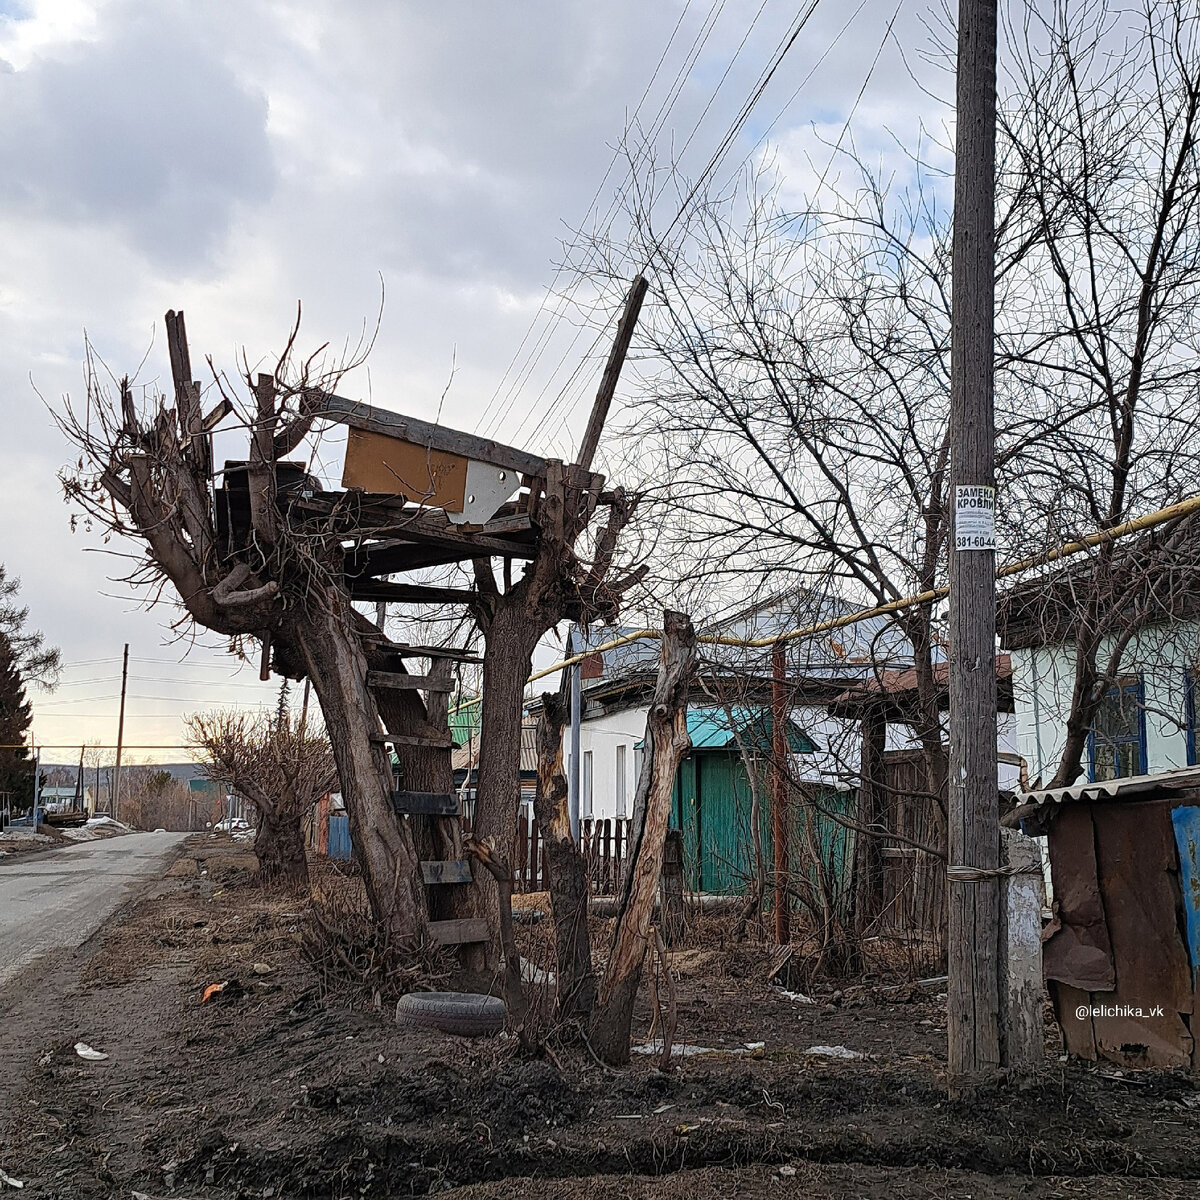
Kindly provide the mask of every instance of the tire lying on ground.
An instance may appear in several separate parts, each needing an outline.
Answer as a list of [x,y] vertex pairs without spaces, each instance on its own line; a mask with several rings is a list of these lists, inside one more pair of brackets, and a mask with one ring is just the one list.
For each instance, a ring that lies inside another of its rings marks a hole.
[[402,996],[397,1003],[396,1018],[399,1023],[435,1029],[444,1032],[467,1037],[491,1037],[501,1032],[505,1022],[505,1007],[502,1000],[488,995],[457,992],[414,992]]

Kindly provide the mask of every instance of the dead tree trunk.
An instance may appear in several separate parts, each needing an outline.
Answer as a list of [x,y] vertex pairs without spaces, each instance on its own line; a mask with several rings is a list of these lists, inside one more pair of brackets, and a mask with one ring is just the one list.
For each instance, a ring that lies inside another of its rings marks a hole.
[[861,936],[879,916],[883,903],[884,866],[882,833],[884,826],[884,773],[883,758],[886,742],[886,722],[881,713],[869,709],[863,717],[858,799],[856,809],[856,829],[854,845],[854,905],[855,929]]
[[587,919],[589,890],[586,864],[571,832],[567,798],[567,783],[563,769],[562,735],[567,713],[562,695],[548,692],[542,696],[543,708],[538,727],[538,777],[533,810],[544,842],[549,870],[549,886],[556,941],[557,990],[557,1015],[563,1023],[579,1022],[586,1028],[594,1008],[596,989]]
[[617,1066],[628,1062],[632,1013],[649,938],[654,904],[658,892],[673,786],[678,767],[691,745],[687,727],[687,698],[696,652],[695,632],[687,615],[668,611],[664,615],[664,636],[654,698],[647,717],[643,764],[637,787],[630,837],[629,859],[607,967],[591,1032],[592,1047],[602,1060]]
[[297,892],[308,892],[309,880],[306,849],[301,822],[301,813],[292,806],[266,807],[259,805],[257,809],[258,824],[254,847],[259,866],[259,877],[263,883],[287,888]]

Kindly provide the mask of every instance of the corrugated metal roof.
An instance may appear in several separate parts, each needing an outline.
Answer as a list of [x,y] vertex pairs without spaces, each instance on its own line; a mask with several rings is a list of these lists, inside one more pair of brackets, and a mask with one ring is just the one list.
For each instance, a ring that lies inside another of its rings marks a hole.
[[[735,728],[745,742],[757,750],[769,750],[772,744],[773,732],[772,714],[768,708],[734,708],[728,711],[719,707],[689,708],[687,715],[688,731],[693,749],[719,749],[736,745]],[[790,748],[793,753],[813,753],[818,749],[814,741],[793,721],[789,720],[787,733]]]
[[1040,789],[1016,794],[1018,803],[1040,805],[1132,799],[1140,796],[1200,786],[1200,766],[1192,766],[1152,774],[1126,777],[1106,781],[1084,782],[1065,787]]

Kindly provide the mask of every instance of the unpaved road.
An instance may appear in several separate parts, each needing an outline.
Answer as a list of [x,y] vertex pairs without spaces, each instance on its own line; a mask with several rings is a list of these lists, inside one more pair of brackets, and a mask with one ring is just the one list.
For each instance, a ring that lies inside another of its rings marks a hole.
[[29,964],[50,951],[79,948],[142,884],[158,876],[187,834],[173,833],[137,833],[91,842],[83,842],[51,852],[24,855],[0,862],[0,987]]

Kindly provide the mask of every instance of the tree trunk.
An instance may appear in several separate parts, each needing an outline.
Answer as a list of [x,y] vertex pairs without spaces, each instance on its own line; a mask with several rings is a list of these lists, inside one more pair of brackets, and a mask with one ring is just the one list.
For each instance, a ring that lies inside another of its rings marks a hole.
[[389,757],[383,745],[370,739],[379,728],[379,709],[366,683],[367,663],[357,631],[356,616],[347,598],[331,587],[326,606],[314,605],[295,621],[296,644],[321,704],[330,745],[337,765],[355,856],[360,866],[374,917],[399,947],[416,948],[425,942],[427,921],[425,894],[411,831],[391,807],[392,771]]
[[632,1014],[649,937],[654,904],[658,891],[673,787],[678,767],[691,745],[687,729],[687,700],[697,644],[690,620],[683,613],[664,612],[664,636],[654,698],[647,717],[643,764],[637,786],[631,830],[629,859],[605,977],[591,1031],[592,1047],[602,1060],[617,1066],[628,1062]]
[[856,933],[863,934],[877,918],[883,906],[883,881],[884,877],[882,828],[884,812],[884,791],[883,758],[886,742],[886,722],[881,712],[870,711],[863,717],[858,799],[855,822],[858,827],[855,834],[854,905]]
[[[477,780],[477,797],[472,833],[478,840],[489,840],[501,855],[510,856],[515,843],[517,815],[520,803],[520,746],[525,682],[531,672],[533,648],[544,630],[541,623],[527,613],[521,604],[500,607],[486,630],[483,670],[480,745]],[[494,935],[486,953],[488,970],[498,965],[499,908],[495,883],[489,874],[476,882],[477,902]]]
[[300,814],[292,805],[267,808],[257,806],[258,827],[253,847],[259,864],[259,877],[264,884],[282,886],[297,892],[307,892],[309,887],[308,864]]
[[543,709],[537,732],[538,774],[534,810],[545,848],[549,872],[549,888],[556,943],[557,989],[557,1014],[562,1023],[579,1022],[586,1028],[595,1003],[596,987],[588,925],[588,879],[585,861],[571,834],[567,797],[567,783],[563,769],[562,733],[566,718],[566,705],[561,695],[549,692],[542,697]]

